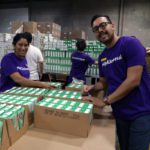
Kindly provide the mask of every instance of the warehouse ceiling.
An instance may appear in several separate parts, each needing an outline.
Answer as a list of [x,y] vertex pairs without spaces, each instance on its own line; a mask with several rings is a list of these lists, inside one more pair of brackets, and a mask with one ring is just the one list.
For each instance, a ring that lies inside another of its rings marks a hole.
[[[27,2],[32,2],[45,1],[50,1],[48,0],[0,0],[0,3],[14,3]],[[52,1],[54,0],[50,0]]]

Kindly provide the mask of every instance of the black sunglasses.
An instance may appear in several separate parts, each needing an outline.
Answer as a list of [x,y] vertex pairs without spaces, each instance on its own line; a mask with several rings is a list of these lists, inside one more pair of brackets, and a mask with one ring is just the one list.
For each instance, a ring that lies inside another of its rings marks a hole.
[[109,22],[103,22],[101,23],[97,26],[93,27],[92,30],[93,32],[97,32],[99,29],[99,28],[103,30],[104,29],[105,29],[108,24],[112,24]]

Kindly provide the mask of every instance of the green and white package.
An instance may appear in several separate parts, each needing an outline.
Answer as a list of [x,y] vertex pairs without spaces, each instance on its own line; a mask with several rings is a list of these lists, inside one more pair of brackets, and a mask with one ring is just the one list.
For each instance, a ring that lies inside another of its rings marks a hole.
[[0,121],[0,146],[2,143],[3,131],[3,121]]

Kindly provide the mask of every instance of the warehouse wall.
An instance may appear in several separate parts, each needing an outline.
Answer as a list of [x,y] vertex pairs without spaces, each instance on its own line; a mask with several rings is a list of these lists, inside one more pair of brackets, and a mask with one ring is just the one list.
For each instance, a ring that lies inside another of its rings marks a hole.
[[11,27],[12,21],[16,20],[27,21],[28,21],[28,8],[14,8],[12,9],[0,9],[0,33],[10,33],[11,31]]
[[115,21],[116,25],[118,24],[118,18],[119,4],[119,0],[112,0],[112,3],[110,3],[110,0],[105,0],[102,5],[100,0],[84,1],[79,0],[69,1],[70,0],[60,1],[56,0],[48,3],[47,2],[39,3],[32,3],[31,12],[31,20],[40,21],[54,20],[56,22],[61,24],[63,28],[63,31],[67,31],[74,30],[82,29],[86,31],[87,34],[89,39],[94,39],[93,33],[91,31],[90,25],[90,21],[91,17],[95,14],[105,14],[105,13],[111,16],[114,21]]
[[[106,1],[98,0],[71,0],[73,1],[68,0],[64,0],[62,1],[58,0],[54,0],[48,1],[44,0],[41,2],[40,0],[34,1],[29,0],[28,3],[24,0],[20,0],[19,3],[17,1],[16,4],[17,8],[21,7],[25,7],[28,6],[29,10],[29,20],[40,21],[50,21],[52,20],[62,25],[63,32],[64,31],[80,29],[81,29],[85,30],[88,36],[88,39],[95,39],[92,32],[91,33],[90,22],[91,17],[95,14],[105,14],[110,15],[116,26],[116,32],[120,35],[133,35],[140,39],[145,46],[150,46],[150,31],[149,25],[150,21],[149,17],[150,11],[150,1],[148,0],[104,0]],[[6,2],[2,6],[0,1],[0,8],[7,8],[8,6],[7,1],[10,1],[8,0],[0,0]],[[12,7],[10,6],[15,7],[15,3],[12,3],[14,4],[9,3],[9,8]],[[1,14],[0,12],[0,16],[1,18]]]
[[125,3],[124,15],[123,28],[123,34],[126,35],[133,35],[140,39],[142,43],[146,46],[150,46],[150,0],[126,0]]

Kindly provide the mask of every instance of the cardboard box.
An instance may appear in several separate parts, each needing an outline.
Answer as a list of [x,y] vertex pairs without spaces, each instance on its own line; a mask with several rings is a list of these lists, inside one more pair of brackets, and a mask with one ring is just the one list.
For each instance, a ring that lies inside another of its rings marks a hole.
[[25,32],[36,33],[38,31],[37,28],[37,22],[23,22],[23,31]]
[[53,22],[38,22],[37,25],[37,30],[38,28],[39,32],[44,33],[51,33],[53,37],[58,38],[62,37],[61,36],[61,26]]
[[61,35],[61,40],[67,40],[68,38],[68,32],[62,32]]
[[37,97],[40,99],[44,96],[45,96],[45,95],[49,90],[48,89],[36,88],[21,87],[14,87],[10,89],[5,91],[4,93],[3,91],[3,94],[16,95],[24,96]]
[[82,101],[82,97],[81,92],[77,92],[62,90],[50,90],[45,96],[45,97],[56,98],[68,100],[78,101]]
[[83,90],[83,84],[81,84],[71,83],[65,87],[65,90],[71,91],[75,91],[82,92]]
[[0,94],[0,103],[5,104],[19,106],[21,106],[25,108],[27,112],[28,120],[27,120],[29,125],[32,125],[33,121],[34,117],[33,119],[34,108],[35,104],[41,100],[42,99],[40,99],[36,97],[35,96],[33,100],[33,97],[24,96],[12,95],[14,96],[7,94],[9,95],[4,94]]
[[[10,145],[14,144],[22,135],[24,135],[28,128],[27,113],[27,111],[21,107],[19,108],[16,106],[11,105],[1,104],[1,111],[0,120],[4,120],[6,122],[8,135],[10,143]],[[15,114],[14,111],[10,112],[11,109],[21,109],[16,111],[15,110]],[[8,115],[12,115],[10,119],[8,116]],[[24,119],[19,121],[20,118],[22,118]],[[5,109],[7,106],[7,110]],[[22,112],[23,110],[23,114]],[[5,115],[6,117],[4,117]],[[6,115],[7,113],[7,116]]]
[[0,121],[3,122],[2,134],[2,138],[0,146],[0,150],[9,150],[7,149],[11,146],[10,145],[7,129],[6,122],[5,120],[2,121],[1,119]]
[[12,122],[12,119],[8,119],[6,120],[7,124],[7,128],[10,141],[10,145],[13,145],[19,138],[25,134],[28,129],[29,126],[28,121],[27,114],[27,110],[25,110],[24,120],[24,124],[22,128],[18,131],[14,128],[14,126]]
[[92,118],[92,112],[88,113],[75,112],[70,110],[64,110],[59,108],[55,108],[51,107],[41,106],[37,104],[35,108],[35,112],[34,116],[35,120],[35,127],[45,129],[66,133],[83,137],[87,137],[91,126]]
[[77,30],[79,31],[72,31],[66,32],[62,32],[61,37],[62,40],[71,39],[86,39],[86,36],[85,31],[81,30]]
[[65,81],[67,81],[67,77],[68,75],[67,74],[59,73],[57,74],[56,75],[56,80],[61,81],[67,82]]
[[17,30],[18,29],[23,25],[23,22],[21,21],[13,21],[12,24],[12,33],[15,33]]

